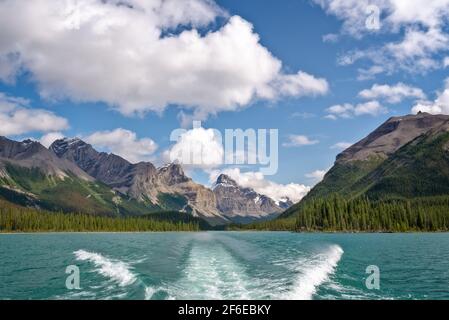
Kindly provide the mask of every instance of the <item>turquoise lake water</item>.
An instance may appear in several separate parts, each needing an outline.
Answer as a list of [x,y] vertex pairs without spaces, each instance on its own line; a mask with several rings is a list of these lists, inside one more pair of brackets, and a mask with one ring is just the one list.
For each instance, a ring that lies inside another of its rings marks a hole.
[[[239,232],[210,232],[204,233],[78,234],[26,234],[0,235],[0,299],[274,299],[449,299],[449,234],[300,234],[271,232],[261,233]],[[70,290],[66,288],[66,268],[70,265],[76,265],[80,271],[80,290]],[[380,273],[380,288],[371,290],[366,287],[367,266],[378,266]]]

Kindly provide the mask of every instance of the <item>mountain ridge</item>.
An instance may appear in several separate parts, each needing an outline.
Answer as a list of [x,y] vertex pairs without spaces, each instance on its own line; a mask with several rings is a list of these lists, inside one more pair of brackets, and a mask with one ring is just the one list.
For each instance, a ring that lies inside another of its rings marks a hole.
[[433,115],[426,113],[419,113],[415,115],[408,115],[401,117],[392,117],[382,124],[366,137],[344,151],[337,156],[334,166],[330,169],[321,182],[315,186],[301,202],[293,206],[283,213],[281,217],[286,218],[301,212],[301,207],[314,199],[326,198],[335,194],[350,199],[365,196],[372,200],[409,199],[420,197],[442,196],[449,193],[449,115]]

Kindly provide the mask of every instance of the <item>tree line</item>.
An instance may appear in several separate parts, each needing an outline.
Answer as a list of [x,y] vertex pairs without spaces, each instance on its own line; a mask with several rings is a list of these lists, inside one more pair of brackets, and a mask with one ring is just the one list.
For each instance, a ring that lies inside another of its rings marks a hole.
[[300,205],[297,212],[292,217],[250,225],[243,228],[257,230],[277,230],[305,232],[321,231],[330,232],[410,232],[414,231],[423,232],[449,231],[449,196],[444,196],[410,199],[371,200],[365,196],[349,200],[336,194],[326,198],[309,199]]
[[200,229],[198,222],[166,221],[149,217],[126,217],[120,218],[99,216],[82,214],[69,214],[60,212],[56,213],[21,207],[10,205],[4,202],[0,201],[0,232],[105,232],[156,232],[179,231],[199,231]]

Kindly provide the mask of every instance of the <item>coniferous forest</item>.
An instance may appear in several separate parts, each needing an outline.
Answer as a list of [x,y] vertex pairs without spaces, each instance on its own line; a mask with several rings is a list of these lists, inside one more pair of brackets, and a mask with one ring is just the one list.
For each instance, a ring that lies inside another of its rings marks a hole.
[[109,217],[81,214],[73,214],[49,212],[12,205],[0,200],[0,232],[10,233],[17,232],[157,232],[180,231],[196,231],[200,230],[200,224],[196,221],[178,221],[162,220],[157,216],[154,218],[148,216],[142,217]]
[[[395,200],[381,200],[373,201],[365,197],[349,200],[337,195],[333,195],[327,198],[309,199],[301,205],[297,215],[272,221],[256,223],[243,228],[252,230],[269,230],[307,232],[321,231],[328,232],[427,232],[449,231],[449,196],[444,196],[412,199],[408,200],[399,199]],[[233,226],[236,230],[241,227]]]

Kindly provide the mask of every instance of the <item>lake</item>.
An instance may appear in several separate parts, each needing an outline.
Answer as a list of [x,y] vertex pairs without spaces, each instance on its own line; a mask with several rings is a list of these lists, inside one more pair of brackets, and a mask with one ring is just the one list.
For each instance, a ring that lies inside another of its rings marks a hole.
[[[275,232],[206,232],[202,233],[166,233],[42,234],[0,234],[0,299],[243,299],[449,299],[449,234],[302,234]],[[69,290],[66,286],[66,269],[69,265],[79,267],[80,290]],[[367,277],[371,285],[379,278],[378,289],[366,284]],[[370,271],[378,269],[380,274],[366,273]]]

